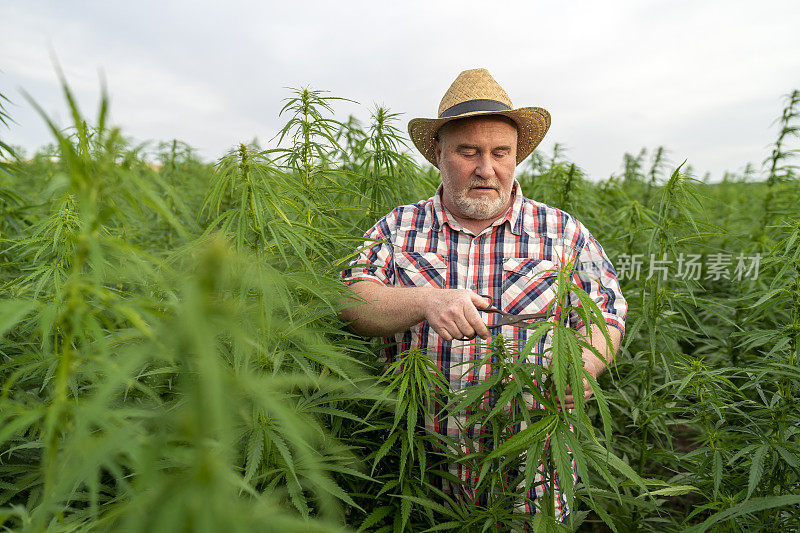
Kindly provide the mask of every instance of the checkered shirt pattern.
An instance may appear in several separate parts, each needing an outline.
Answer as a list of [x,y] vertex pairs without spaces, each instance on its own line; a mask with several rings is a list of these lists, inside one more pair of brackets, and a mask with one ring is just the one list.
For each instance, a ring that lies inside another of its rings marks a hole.
[[[543,274],[559,266],[562,261],[576,259],[575,268],[582,287],[599,306],[607,324],[623,332],[627,305],[621,293],[615,271],[600,245],[574,217],[560,210],[524,197],[519,183],[515,179],[513,191],[514,200],[506,215],[476,235],[462,227],[443,206],[441,185],[434,197],[416,204],[398,207],[377,222],[365,235],[366,240],[359,254],[342,273],[342,280],[349,285],[363,280],[393,286],[428,286],[453,289],[469,289],[492,298],[493,304],[510,313],[535,313],[546,309],[555,296],[554,277]],[[461,390],[486,378],[486,366],[475,367],[463,364],[481,358],[475,341],[445,341],[425,321],[386,340],[386,357],[389,363],[408,349],[423,349],[435,360],[453,390]],[[426,428],[462,442],[461,428],[465,427],[466,413],[452,412],[441,418],[428,412]],[[504,325],[498,332],[520,346],[525,344],[530,330]],[[468,471],[460,465],[454,464],[448,468],[468,486],[477,482],[477,473]],[[552,342],[549,334],[540,340],[533,354],[534,363],[542,364],[542,355]],[[574,312],[567,318],[569,326],[578,329],[584,324]],[[557,513],[566,513],[566,501],[557,494]],[[501,317],[494,314],[482,315],[490,326]],[[484,430],[472,425],[469,438]],[[541,495],[543,488],[539,486],[536,494],[527,495],[532,500]],[[531,408],[539,408],[538,403],[531,397]]]

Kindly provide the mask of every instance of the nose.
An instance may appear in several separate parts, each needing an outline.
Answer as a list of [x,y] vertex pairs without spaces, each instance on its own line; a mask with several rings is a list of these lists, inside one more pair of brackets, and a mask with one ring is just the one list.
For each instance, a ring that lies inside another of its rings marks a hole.
[[475,175],[484,179],[490,179],[494,178],[495,174],[493,165],[492,156],[490,153],[485,153],[478,159],[475,171]]

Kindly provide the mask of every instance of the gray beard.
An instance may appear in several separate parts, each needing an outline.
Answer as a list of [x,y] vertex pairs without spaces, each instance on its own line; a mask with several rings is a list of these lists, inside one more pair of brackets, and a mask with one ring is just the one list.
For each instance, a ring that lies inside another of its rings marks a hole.
[[463,215],[471,219],[478,220],[486,220],[498,217],[504,212],[507,207],[510,196],[510,192],[506,194],[500,191],[500,196],[495,199],[474,199],[466,196],[468,189],[454,195],[454,202]]

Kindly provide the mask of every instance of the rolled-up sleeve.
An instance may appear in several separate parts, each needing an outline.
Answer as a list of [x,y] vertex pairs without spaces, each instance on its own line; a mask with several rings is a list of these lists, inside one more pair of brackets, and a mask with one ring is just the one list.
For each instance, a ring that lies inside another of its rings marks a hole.
[[359,249],[357,254],[349,263],[347,267],[341,272],[341,279],[347,286],[359,281],[370,281],[388,285],[394,285],[394,275],[393,247],[391,243],[392,233],[397,214],[396,209],[378,221],[364,236],[365,241]]
[[[625,321],[628,305],[621,291],[615,269],[598,242],[591,235],[587,235],[584,244],[577,257],[575,268],[577,281],[582,288],[598,306],[607,325],[617,327],[624,335],[625,329]],[[579,328],[585,325],[576,312],[570,318],[572,327]],[[571,304],[578,305],[577,296]]]

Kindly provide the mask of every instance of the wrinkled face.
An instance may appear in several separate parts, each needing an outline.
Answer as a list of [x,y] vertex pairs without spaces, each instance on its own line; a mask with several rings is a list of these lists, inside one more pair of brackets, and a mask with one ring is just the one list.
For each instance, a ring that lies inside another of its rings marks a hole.
[[495,220],[504,214],[510,205],[516,163],[517,129],[511,120],[496,116],[489,116],[458,120],[447,123],[439,131],[439,138],[435,145],[436,157],[443,184],[443,202],[445,207],[458,218],[473,220]]

